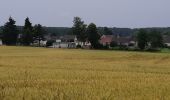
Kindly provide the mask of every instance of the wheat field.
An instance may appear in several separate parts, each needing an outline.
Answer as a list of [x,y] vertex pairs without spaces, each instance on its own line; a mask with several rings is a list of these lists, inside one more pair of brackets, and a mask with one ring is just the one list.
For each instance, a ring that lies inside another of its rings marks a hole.
[[154,53],[134,52],[112,51],[93,50],[65,49],[34,48],[28,47],[13,47],[1,46],[0,49],[0,100],[170,100],[170,54],[166,53]]

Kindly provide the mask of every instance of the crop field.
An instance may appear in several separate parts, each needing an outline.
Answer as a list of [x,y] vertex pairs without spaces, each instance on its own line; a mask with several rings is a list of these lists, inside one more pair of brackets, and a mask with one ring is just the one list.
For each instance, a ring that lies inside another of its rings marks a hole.
[[111,51],[94,50],[64,49],[35,48],[27,47],[11,47],[1,46],[0,49],[0,100],[170,100],[170,53],[157,53],[135,52]]

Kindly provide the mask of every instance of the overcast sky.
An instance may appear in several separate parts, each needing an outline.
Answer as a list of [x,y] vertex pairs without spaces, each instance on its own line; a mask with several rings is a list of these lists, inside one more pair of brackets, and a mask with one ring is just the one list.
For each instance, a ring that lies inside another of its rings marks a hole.
[[39,23],[45,26],[64,27],[64,26],[69,27],[73,26],[72,25],[72,21],[74,16],[78,16],[81,17],[88,25],[91,21],[97,24],[97,26],[119,27],[127,27],[131,28],[138,27],[165,27],[169,26],[170,28],[170,0],[0,0],[0,25],[2,25],[6,22],[9,17],[10,16],[11,16],[17,21],[17,25],[23,25],[24,23],[24,19],[28,16],[33,24]]

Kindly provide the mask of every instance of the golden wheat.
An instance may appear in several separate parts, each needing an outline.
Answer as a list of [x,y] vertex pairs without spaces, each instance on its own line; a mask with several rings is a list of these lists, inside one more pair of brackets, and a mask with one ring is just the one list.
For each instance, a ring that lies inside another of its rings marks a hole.
[[112,51],[90,50],[83,50],[61,49],[34,48],[28,47],[11,47],[1,46],[0,49],[0,100],[66,100],[170,100],[170,54],[166,53],[150,53],[130,52]]

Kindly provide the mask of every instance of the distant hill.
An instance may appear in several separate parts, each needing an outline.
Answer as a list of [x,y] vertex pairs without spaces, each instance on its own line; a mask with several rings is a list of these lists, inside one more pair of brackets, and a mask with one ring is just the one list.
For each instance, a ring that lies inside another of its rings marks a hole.
[[[65,35],[72,34],[71,28],[67,27],[44,27],[45,31],[49,34],[61,35]],[[138,28],[133,29],[129,28],[119,28],[113,27],[115,28],[108,28],[112,31],[113,35],[116,34],[114,35],[118,34],[122,36],[127,36],[131,35],[135,33],[140,29]],[[154,28],[142,28],[145,29],[148,31],[152,30],[153,29],[154,29],[161,32],[163,34],[170,34],[170,27],[159,27],[161,28],[157,27],[152,27]],[[98,29],[99,33],[104,34],[104,27],[98,27]],[[21,32],[22,32],[23,26],[18,26],[18,30]],[[2,27],[0,27],[0,34],[2,31]]]
[[169,33],[170,31],[170,27],[155,27],[151,28],[142,28],[145,29],[148,31],[155,29],[156,30],[162,33],[163,34]]
[[[51,34],[62,35],[71,34],[71,28],[63,27],[44,27],[45,30],[47,34]],[[24,26],[17,26],[17,27],[20,32],[21,33],[22,33],[23,27]],[[2,31],[2,27],[0,27],[0,34]]]
[[[45,27],[46,31],[49,33],[53,33],[57,35],[61,35],[72,34],[71,28],[65,27]],[[135,30],[134,29],[126,28],[109,28],[112,32],[114,34],[119,34],[123,36],[132,35],[130,34],[134,33]],[[99,33],[104,34],[104,27],[98,27],[98,29]]]
[[72,34],[71,29],[72,28],[64,27],[44,27],[47,33],[49,33],[59,35],[63,35]]
[[[126,28],[119,28],[113,27],[115,28],[109,28],[109,30],[111,30],[113,35],[118,35],[118,34],[122,36],[128,36],[132,34],[132,32],[133,34],[135,30],[134,29]],[[104,27],[98,27],[98,29],[101,34],[106,33],[104,31]]]

